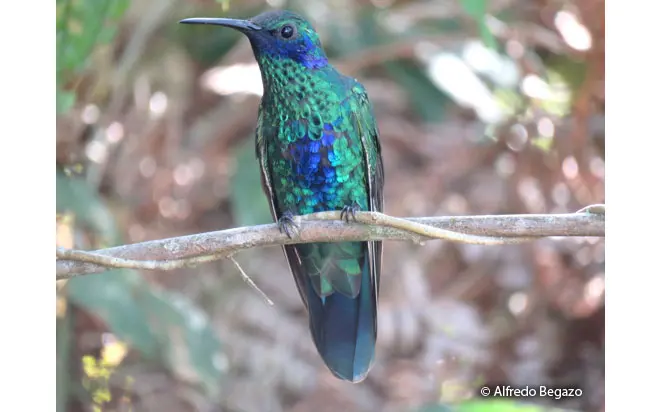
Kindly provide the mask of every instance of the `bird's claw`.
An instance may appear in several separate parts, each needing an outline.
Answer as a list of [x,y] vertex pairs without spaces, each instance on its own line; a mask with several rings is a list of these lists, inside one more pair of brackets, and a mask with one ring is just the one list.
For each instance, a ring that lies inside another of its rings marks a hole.
[[355,205],[349,206],[345,206],[342,210],[340,215],[340,219],[345,220],[348,224],[350,220],[351,220],[355,222],[356,220],[355,214],[359,211],[360,211],[360,207],[356,204]]
[[294,220],[294,215],[290,212],[284,212],[282,216],[279,218],[278,222],[279,232],[284,233],[291,239],[293,234],[298,235],[299,231],[299,226]]

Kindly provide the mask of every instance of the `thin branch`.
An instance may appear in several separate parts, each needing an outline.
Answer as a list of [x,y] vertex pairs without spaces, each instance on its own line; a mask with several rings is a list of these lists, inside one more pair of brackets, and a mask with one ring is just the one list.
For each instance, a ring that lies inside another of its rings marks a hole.
[[442,239],[457,242],[487,245],[512,244],[549,236],[592,236],[605,237],[604,205],[590,205],[577,213],[542,215],[510,215],[398,218],[374,212],[357,212],[355,222],[348,223],[341,220],[339,211],[325,212],[295,217],[295,221],[300,228],[298,234],[290,238],[280,232],[276,224],[251,226],[132,244],[89,252],[57,248],[57,280],[70,278],[77,275],[103,272],[109,268],[126,268],[152,270],[168,270],[196,265],[229,257],[242,250],[258,247],[317,242],[380,240],[406,240],[420,243],[433,239]]
[[186,258],[154,260],[128,259],[103,254],[102,250],[91,252],[63,248],[57,246],[57,259],[63,259],[72,261],[83,262],[101,266],[107,268],[139,269],[144,270],[160,270],[167,271],[177,269],[184,267],[192,267],[198,264],[210,262],[223,259],[225,256],[221,254],[204,255]]
[[264,293],[246,273],[239,263],[231,256],[228,257],[238,270],[240,274],[246,283],[261,295],[266,302],[271,306],[274,305],[273,301]]

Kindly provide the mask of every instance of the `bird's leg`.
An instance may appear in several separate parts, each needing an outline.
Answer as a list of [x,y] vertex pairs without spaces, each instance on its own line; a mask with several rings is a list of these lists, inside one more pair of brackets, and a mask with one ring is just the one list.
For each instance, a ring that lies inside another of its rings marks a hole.
[[355,222],[356,221],[355,214],[361,210],[360,206],[356,204],[352,204],[354,205],[348,205],[343,208],[340,215],[340,219],[345,220],[348,224],[350,220],[351,220]]
[[292,232],[297,236],[299,231],[299,227],[294,220],[294,214],[290,211],[285,211],[282,215],[278,220],[278,226],[281,233],[285,233],[291,240],[292,236]]

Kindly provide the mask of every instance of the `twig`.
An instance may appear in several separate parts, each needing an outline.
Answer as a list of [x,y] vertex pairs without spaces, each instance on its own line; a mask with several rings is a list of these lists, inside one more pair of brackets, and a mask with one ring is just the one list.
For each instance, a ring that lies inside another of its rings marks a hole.
[[[371,226],[375,225],[398,229],[413,234],[413,241],[418,244],[426,238],[427,240],[436,239],[443,239],[455,242],[482,245],[496,245],[513,244],[535,239],[536,237],[513,238],[487,236],[467,234],[430,226],[420,223],[375,212],[356,215],[356,221]],[[315,214],[309,219],[324,220],[331,220],[337,217],[340,212],[320,212]]]
[[272,306],[274,305],[273,301],[264,293],[246,273],[239,263],[231,256],[228,257],[231,261],[236,267],[240,273],[245,282],[262,296],[269,305]]
[[160,270],[167,271],[185,267],[191,267],[200,264],[223,259],[225,256],[221,254],[205,255],[187,258],[155,260],[128,259],[101,254],[101,251],[91,252],[63,248],[57,246],[57,258],[62,259],[93,264],[109,268],[137,269],[148,270]]
[[606,208],[604,204],[594,204],[584,207],[577,212],[575,213],[590,213],[594,214],[605,215],[606,211]]
[[443,239],[458,242],[490,245],[516,243],[548,236],[592,236],[605,237],[604,205],[592,205],[577,213],[542,215],[517,215],[399,218],[371,212],[360,212],[356,214],[357,222],[346,223],[340,220],[340,211],[325,212],[295,217],[295,221],[300,227],[299,235],[291,239],[279,231],[277,225],[270,224],[238,228],[145,242],[88,252],[57,248],[57,280],[70,278],[77,275],[103,272],[108,267],[124,267],[151,270],[169,270],[221,259],[243,250],[258,247],[316,242],[381,240],[409,240],[419,243],[432,239]]

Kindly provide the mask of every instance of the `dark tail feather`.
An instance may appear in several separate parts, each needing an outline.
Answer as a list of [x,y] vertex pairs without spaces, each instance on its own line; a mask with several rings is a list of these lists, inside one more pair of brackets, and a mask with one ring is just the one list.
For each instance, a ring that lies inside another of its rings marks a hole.
[[314,342],[322,358],[331,371],[339,378],[354,382],[359,382],[365,378],[370,368],[374,358],[376,337],[376,295],[374,266],[370,261],[370,255],[367,251],[368,244],[363,247],[364,261],[362,268],[360,292],[355,298],[348,297],[336,291],[327,297],[320,297],[314,290],[307,276],[303,279],[306,304],[309,312],[310,326]]

